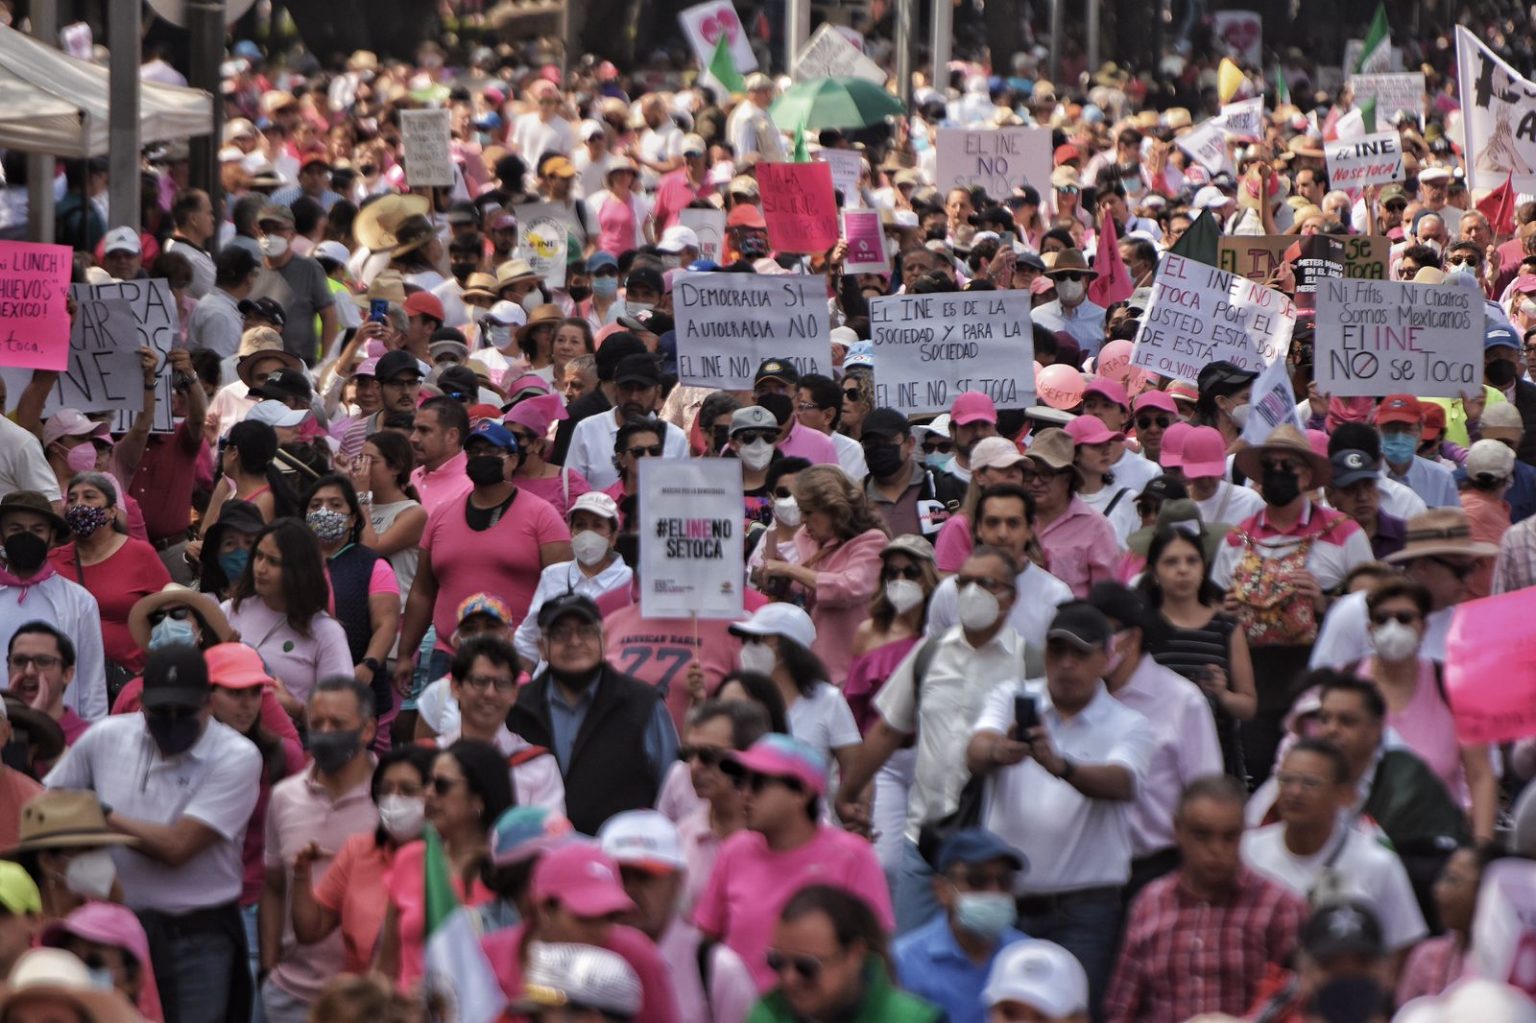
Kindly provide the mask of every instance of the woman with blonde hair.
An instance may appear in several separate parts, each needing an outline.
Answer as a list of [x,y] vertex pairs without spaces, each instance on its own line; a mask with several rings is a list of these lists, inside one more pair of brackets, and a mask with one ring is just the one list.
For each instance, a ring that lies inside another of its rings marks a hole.
[[798,474],[794,496],[803,520],[794,538],[799,564],[765,557],[760,574],[766,582],[780,577],[791,583],[788,599],[807,608],[818,633],[813,650],[825,665],[829,683],[841,687],[853,654],[847,640],[863,621],[880,584],[881,554],[889,538],[883,523],[871,507],[863,490],[837,466],[816,465]]

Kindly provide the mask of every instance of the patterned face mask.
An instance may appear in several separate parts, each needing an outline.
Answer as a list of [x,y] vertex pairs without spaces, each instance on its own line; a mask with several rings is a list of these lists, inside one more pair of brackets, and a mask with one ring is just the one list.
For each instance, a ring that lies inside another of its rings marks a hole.
[[350,522],[348,516],[329,508],[318,508],[309,511],[306,517],[306,523],[319,541],[324,544],[336,543],[346,538],[350,530]]
[[111,513],[109,509],[83,505],[74,505],[67,509],[64,518],[71,531],[77,536],[84,538],[93,535],[111,520]]

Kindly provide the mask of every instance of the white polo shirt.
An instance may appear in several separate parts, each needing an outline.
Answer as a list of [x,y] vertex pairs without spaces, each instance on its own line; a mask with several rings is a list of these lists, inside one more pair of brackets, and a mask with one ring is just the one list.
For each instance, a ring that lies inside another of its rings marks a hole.
[[[614,445],[620,426],[615,409],[611,408],[580,421],[574,426],[565,465],[572,470],[581,473],[593,490],[605,490],[619,480],[619,476],[614,464]],[[664,458],[689,458],[690,452],[686,434],[674,424],[662,421],[666,432],[663,448]]]
[[[1309,656],[1308,667],[1313,669],[1328,667],[1340,668],[1363,659],[1373,653],[1369,643],[1369,618],[1366,600],[1368,591],[1359,590],[1341,597],[1333,603],[1321,623],[1318,637]],[[1419,655],[1442,662],[1446,660],[1446,645],[1455,610],[1454,606],[1433,610],[1426,619]]]
[[[1046,634],[1058,606],[1073,599],[1073,594],[1067,584],[1036,564],[1029,564],[1016,578],[1016,597],[1008,619],[1009,626],[1027,642],[1039,649],[1043,649]],[[930,598],[926,631],[929,636],[940,635],[959,623],[957,579],[951,575],[942,581]]]
[[216,831],[220,838],[181,866],[173,867],[124,846],[111,847],[126,904],[134,910],[152,910],[178,915],[235,901],[241,896],[243,872],[242,851],[246,829],[259,795],[262,758],[253,742],[212,718],[190,751],[167,760],[149,736],[142,712],[109,717],[93,725],[74,744],[43,781],[48,788],[92,790],[115,814],[166,826],[188,815]]
[[[1000,767],[989,777],[981,824],[1024,853],[1030,865],[1018,884],[1019,894],[1046,894],[1125,884],[1130,874],[1132,801],[1089,799],[1068,782],[1051,775],[1032,758],[1018,764]],[[1064,720],[1053,706],[1045,679],[1000,684],[989,693],[973,731],[1005,734],[1014,721],[1014,696],[1028,694],[1036,697],[1040,719],[1058,753],[1081,765],[1119,765],[1130,771],[1138,796],[1145,781],[1156,743],[1153,727],[1141,714],[1111,697],[1101,682],[1089,703],[1070,720]]]

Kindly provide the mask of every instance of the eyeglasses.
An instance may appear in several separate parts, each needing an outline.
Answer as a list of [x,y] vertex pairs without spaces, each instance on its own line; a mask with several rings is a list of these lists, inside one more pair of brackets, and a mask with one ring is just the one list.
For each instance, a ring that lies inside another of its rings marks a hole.
[[665,448],[661,443],[656,445],[644,446],[639,445],[626,448],[624,453],[633,458],[646,457],[661,457]]
[[806,955],[792,955],[775,950],[769,950],[765,957],[766,964],[775,975],[782,975],[786,969],[792,969],[805,981],[814,982],[819,976],[823,968],[823,963],[815,957]]
[[994,595],[1013,592],[1014,586],[1012,581],[997,580],[983,577],[961,576],[956,576],[956,583],[957,589],[962,589],[969,585],[974,584]]
[[598,278],[617,278],[619,275],[617,268],[602,268],[593,272],[592,276]]
[[146,616],[147,623],[152,627],[159,624],[168,617],[174,620],[183,621],[190,619],[193,613],[190,608],[183,606],[163,609],[157,609]]
[[525,447],[534,443],[539,439],[532,434],[519,431],[514,431],[508,430],[517,441],[520,447]]
[[1384,207],[1388,212],[1401,213],[1406,209],[1406,203],[1396,202],[1388,202]]
[[461,685],[480,691],[486,691],[494,687],[498,691],[504,693],[514,692],[517,687],[516,679],[506,676],[468,675],[460,681]]
[[1449,257],[1446,261],[1448,265],[1455,266],[1471,265],[1476,266],[1480,265],[1480,261],[1476,256],[1463,256]]
[[62,662],[60,657],[49,655],[23,655],[19,654],[9,657],[9,664],[12,670],[22,672],[34,666],[40,671],[47,671],[58,667]]
[[1166,416],[1159,416],[1155,417],[1138,417],[1135,421],[1136,428],[1139,430],[1146,430],[1155,426],[1159,429],[1167,429],[1171,424],[1171,419]]
[[1395,621],[1401,624],[1408,625],[1415,624],[1419,619],[1418,613],[1413,611],[1400,611],[1395,613],[1377,612],[1370,613],[1370,622],[1375,625],[1383,625],[1390,621]]
[[1012,891],[1016,876],[1015,872],[1010,870],[994,871],[983,869],[956,869],[951,876],[951,883],[963,884],[970,890]]
[[772,443],[776,442],[778,438],[777,431],[759,430],[742,430],[732,435],[732,440],[739,444],[760,441]]
[[1056,191],[1062,194],[1069,195],[1074,195],[1078,194],[1080,190],[1078,186],[1064,186],[1056,188]]
[[1310,776],[1285,773],[1275,775],[1276,782],[1279,788],[1297,788],[1305,792],[1316,792],[1326,788],[1326,782],[1322,779]]
[[1048,485],[1059,475],[1070,470],[1064,469],[1060,471],[1048,470],[1035,471],[1028,469],[1024,469],[1021,476],[1023,484],[1027,487],[1031,486]]
[[725,758],[727,753],[725,749],[716,747],[683,745],[678,748],[678,759],[685,763],[696,760],[704,767],[711,768],[718,766]]
[[1139,515],[1145,517],[1155,515],[1162,505],[1163,501],[1157,498],[1138,498],[1135,503],[1135,507]]
[[545,636],[550,642],[559,643],[569,642],[575,640],[589,640],[594,638],[601,632],[597,624],[583,623],[583,624],[560,626],[546,630]]
[[430,789],[439,797],[448,795],[458,786],[463,783],[461,779],[453,779],[442,776],[433,776],[430,780]]
[[823,408],[816,403],[811,401],[804,401],[796,403],[796,410],[802,412],[812,412],[821,411]]
[[803,791],[803,786],[797,779],[786,777],[767,775],[753,772],[749,772],[737,776],[737,787],[746,788],[755,794],[761,793],[768,785],[778,784],[797,792]]
[[883,582],[897,579],[905,579],[915,581],[922,579],[922,571],[917,565],[910,564],[903,566],[888,565],[884,568],[881,576]]

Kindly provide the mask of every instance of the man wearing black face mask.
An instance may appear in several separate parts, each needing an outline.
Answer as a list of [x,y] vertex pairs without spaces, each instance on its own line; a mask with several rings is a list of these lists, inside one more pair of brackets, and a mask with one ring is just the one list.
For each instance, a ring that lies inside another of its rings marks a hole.
[[[916,447],[907,418],[896,409],[880,408],[871,412],[864,420],[860,440],[869,474],[864,483],[865,493],[893,536],[913,533],[933,540],[959,501],[956,491],[964,488],[949,473],[936,474],[922,465],[914,456]],[[951,489],[946,493],[944,480]]]
[[1313,503],[1307,495],[1331,482],[1332,462],[1313,451],[1304,435],[1292,425],[1282,425],[1263,444],[1243,449],[1236,457],[1235,468],[1260,484],[1266,507],[1237,525],[1227,536],[1215,558],[1211,573],[1213,582],[1228,593],[1227,608],[1238,619],[1255,651],[1253,659],[1259,702],[1256,718],[1244,726],[1243,745],[1248,772],[1258,783],[1269,776],[1281,730],[1281,722],[1293,699],[1292,684],[1304,669],[1331,592],[1354,566],[1373,559],[1370,541],[1359,525],[1343,513]]
[[1498,388],[1519,411],[1525,429],[1517,451],[1517,457],[1524,462],[1536,465],[1536,384],[1522,379],[1523,369],[1520,363],[1522,352],[1520,338],[1508,325],[1489,320],[1484,339],[1484,357],[1485,379],[1488,385]]
[[167,1023],[248,1018],[252,997],[244,926],[238,903],[243,887],[242,849],[247,825],[260,791],[261,753],[242,735],[211,718],[209,673],[202,654],[195,646],[177,644],[151,651],[145,668],[142,713],[113,716],[90,728],[43,781],[48,788],[93,790],[101,801],[109,828],[137,841],[134,848],[114,847],[113,854],[123,893],[145,927]]

